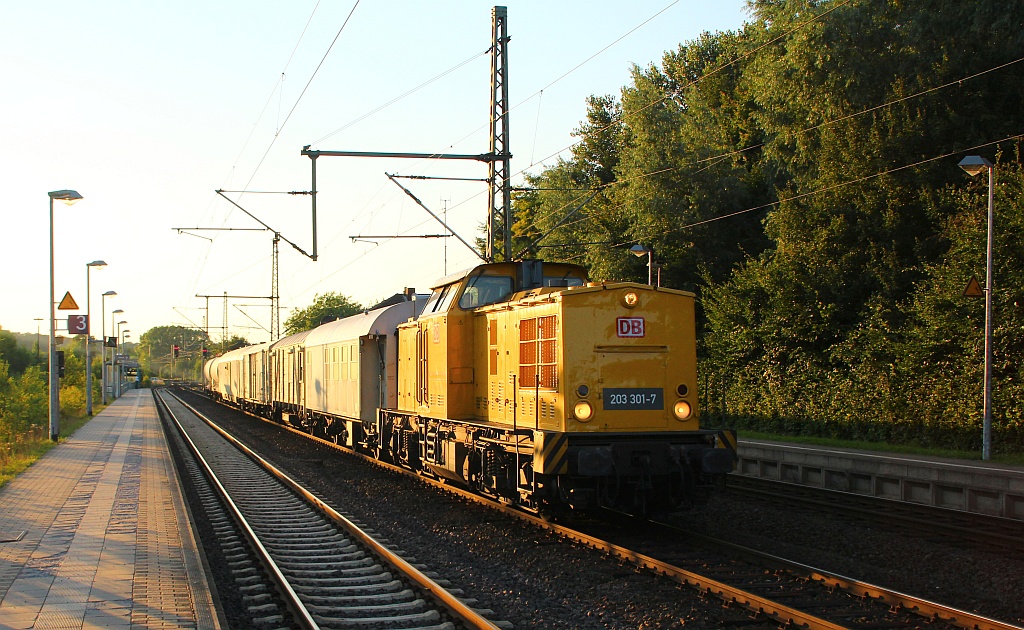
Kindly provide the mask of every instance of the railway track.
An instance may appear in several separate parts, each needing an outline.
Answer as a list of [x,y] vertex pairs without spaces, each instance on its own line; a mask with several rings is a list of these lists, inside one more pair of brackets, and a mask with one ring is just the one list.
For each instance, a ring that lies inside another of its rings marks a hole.
[[[343,515],[335,511],[219,429],[207,424],[201,415],[178,398],[159,392],[156,399],[196,455],[196,460],[225,504],[263,569],[243,565],[241,572],[253,624],[259,626],[295,625],[304,628],[349,628],[353,627],[454,629],[459,628],[498,628],[507,624],[495,624],[483,616],[489,611],[477,611],[414,564],[416,559],[406,558]],[[237,539],[228,535],[229,557],[241,556]],[[263,585],[257,573],[264,574],[271,586]]]
[[[636,567],[653,571],[699,591],[704,596],[718,597],[728,606],[746,609],[753,622],[810,628],[899,627],[1012,629],[1016,626],[911,596],[697,534],[680,530],[664,523],[641,523],[634,519],[623,520],[620,514],[614,518],[574,523],[570,526],[551,523],[513,509],[498,505],[457,488],[417,476],[421,480],[440,489],[500,511],[565,538],[590,546]],[[274,426],[331,447],[336,447],[300,431],[274,424]],[[400,472],[405,470],[365,457],[368,462]]]
[[[813,628],[864,627],[893,627],[968,628],[998,630],[1015,630],[1017,626],[827,571],[658,521],[639,522],[628,515],[616,514],[596,525],[577,527],[580,531],[590,531],[599,541],[612,540],[627,546],[629,555],[643,556],[636,564],[670,574],[678,572],[685,576],[691,570],[686,567],[705,567],[712,563],[723,567],[720,580],[725,584],[758,593],[772,594],[795,612],[770,613],[771,618],[782,620],[787,613],[793,623]],[[699,549],[721,556],[707,555]],[[597,546],[612,544],[598,541]]]
[[970,548],[991,550],[1024,560],[1024,521],[924,505],[763,479],[732,475],[728,479],[729,491],[767,500],[808,507],[816,510],[854,517],[874,524],[885,523],[898,528],[903,532],[915,532],[922,536],[935,538],[948,544],[952,540],[961,540]]

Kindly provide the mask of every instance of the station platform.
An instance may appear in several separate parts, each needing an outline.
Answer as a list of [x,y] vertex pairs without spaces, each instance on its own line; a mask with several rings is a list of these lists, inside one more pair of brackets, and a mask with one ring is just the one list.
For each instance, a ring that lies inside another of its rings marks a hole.
[[1024,520],[1024,466],[1006,466],[978,460],[965,460],[856,450],[778,442],[739,439],[738,444],[739,462],[735,474],[914,503],[1008,518]]
[[130,390],[0,490],[0,628],[67,629],[92,628],[221,628],[203,565],[150,390]]

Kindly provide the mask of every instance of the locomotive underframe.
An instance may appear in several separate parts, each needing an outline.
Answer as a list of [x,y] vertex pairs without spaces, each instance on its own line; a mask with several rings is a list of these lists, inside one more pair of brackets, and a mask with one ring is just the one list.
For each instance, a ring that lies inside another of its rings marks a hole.
[[451,481],[479,493],[529,510],[551,512],[591,509],[604,506],[642,512],[677,508],[685,502],[703,499],[725,473],[732,471],[733,451],[716,447],[717,432],[708,430],[653,435],[628,433],[570,434],[465,421],[430,418],[389,410],[379,410],[375,425],[363,424],[361,446],[377,457],[432,477]]
[[[317,412],[287,404],[266,405],[238,398],[232,404],[250,412],[279,421],[316,436],[437,479],[447,480],[503,502],[533,511],[555,513],[566,510],[583,510],[606,506],[637,512],[678,508],[682,503],[701,501],[734,465],[734,451],[715,447],[719,432],[708,430],[653,434],[619,433],[568,434],[477,422],[430,418],[391,410],[379,410],[374,423]],[[553,453],[548,445],[563,442]]]

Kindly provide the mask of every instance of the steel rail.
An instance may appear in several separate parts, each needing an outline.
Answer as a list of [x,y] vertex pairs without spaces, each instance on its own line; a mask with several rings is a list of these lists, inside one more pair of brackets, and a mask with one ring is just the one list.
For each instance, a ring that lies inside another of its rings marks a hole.
[[219,434],[298,494],[314,505],[332,520],[336,522],[400,573],[415,583],[436,601],[442,604],[454,616],[471,628],[490,630],[501,630],[499,626],[482,616],[421,571],[382,545],[361,528],[303,487],[211,420],[191,405],[172,393],[179,402]]
[[[745,607],[756,613],[767,615],[780,623],[796,624],[808,628],[845,628],[825,620],[805,614],[759,596],[684,570],[673,565],[564,527],[516,508],[501,504],[435,479],[414,473],[407,469],[353,451],[291,426],[271,421],[243,410],[232,408],[276,427],[283,428],[348,455],[356,457],[387,469],[412,476],[435,488],[517,517],[545,530],[605,552],[642,568],[652,570],[683,583]],[[661,527],[671,528],[694,538],[759,560],[781,569],[852,594],[884,602],[928,619],[940,619],[955,626],[980,630],[1024,630],[1022,627],[978,615],[919,597],[825,571],[812,566],[671,526],[667,523],[651,521]],[[786,611],[794,611],[795,615],[787,616]]]
[[[987,527],[1013,528],[1024,532],[1024,524],[1015,519],[935,506],[797,484],[782,481],[730,475],[728,480],[729,488],[751,496],[766,497],[788,503],[794,502],[838,512],[876,519],[883,519],[890,523],[915,525],[929,531],[943,533],[951,532],[971,541],[983,541],[991,546],[993,540],[1008,550],[1020,552],[1024,547],[1024,542],[1019,535],[1005,534],[995,531],[989,531],[950,522],[938,522],[935,518],[957,519],[961,521],[972,521]],[[840,497],[857,505],[838,503],[829,497]],[[776,491],[778,487],[791,489],[795,494]]]
[[[755,613],[769,617],[783,626],[795,626],[817,630],[844,630],[845,627],[727,584],[675,566],[560,525],[549,522],[518,509],[503,505],[451,485],[412,473],[407,469],[365,456],[289,426],[275,423],[245,411],[249,415],[336,449],[344,453],[351,454],[389,470],[408,474],[437,488],[495,509],[561,536],[581,543],[641,568],[650,569],[704,593],[713,595],[729,603],[739,605]],[[226,433],[188,404],[182,403],[221,433]],[[251,452],[246,446],[239,445],[244,451]]]
[[159,393],[157,398],[187,444],[198,462],[226,505],[230,513],[249,541],[260,562],[268,572],[294,619],[303,628],[309,630],[319,630],[319,626],[293,589],[285,576],[264,546],[209,464],[170,408]]
[[[243,410],[231,407],[252,417],[386,469],[408,475],[436,488],[500,511],[551,532],[612,555],[635,566],[649,569],[754,612],[765,615],[782,624],[795,624],[804,628],[836,629],[845,627],[703,576],[546,520],[452,485],[417,474],[405,468],[367,456],[287,425],[281,424]],[[929,619],[937,618],[960,627],[981,630],[1024,630],[1018,626],[833,573],[824,570],[659,522],[653,522],[660,526],[672,528],[707,543],[747,556],[854,595],[874,599]]]
[[940,619],[959,627],[980,630],[1024,630],[1018,626],[955,608],[844,576],[733,543],[657,521],[649,522],[685,535],[690,538],[715,546],[749,559],[754,559],[800,576],[849,593],[857,596],[877,600],[927,618]]
[[[937,618],[960,627],[981,630],[1024,630],[1021,626],[1011,624],[907,594],[829,572],[824,570],[690,531],[665,523],[655,522],[659,526],[666,527],[707,543],[728,549],[738,554],[774,564],[779,568],[796,573],[805,577],[859,596],[875,599],[929,618]],[[758,489],[757,485],[768,485],[762,479],[738,489],[753,496],[766,496],[835,510],[835,504],[803,497],[794,498],[775,492]],[[909,522],[936,529],[935,523],[902,515],[895,516],[888,515],[887,519],[904,523]],[[860,507],[844,507],[842,511],[862,516],[878,517],[880,512]],[[944,525],[940,528],[965,534],[972,534],[971,530],[958,526]],[[884,501],[873,497],[867,497],[873,501]],[[938,508],[924,507],[933,512]],[[804,486],[794,486],[800,490],[805,490]],[[859,495],[851,495],[859,499],[866,498]]]

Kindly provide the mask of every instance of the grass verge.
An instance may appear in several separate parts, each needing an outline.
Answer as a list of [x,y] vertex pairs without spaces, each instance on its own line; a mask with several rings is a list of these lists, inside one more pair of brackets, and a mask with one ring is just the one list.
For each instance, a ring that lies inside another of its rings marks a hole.
[[[48,427],[42,426],[28,434],[24,438],[14,443],[0,443],[0,448],[3,452],[0,456],[0,488],[29,467],[57,444],[49,440]],[[61,437],[62,441],[91,419],[85,415],[80,417],[61,417]],[[100,409],[95,409],[98,414]]]

